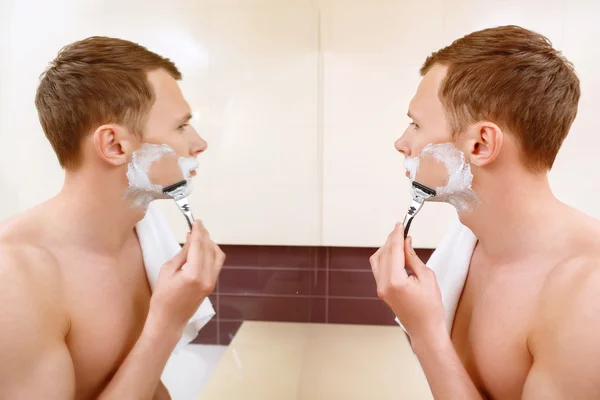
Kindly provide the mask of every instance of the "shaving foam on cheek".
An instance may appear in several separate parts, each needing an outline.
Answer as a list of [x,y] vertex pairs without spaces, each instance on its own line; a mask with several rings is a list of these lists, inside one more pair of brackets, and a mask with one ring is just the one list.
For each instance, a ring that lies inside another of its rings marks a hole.
[[191,171],[195,170],[197,169],[199,165],[197,159],[193,158],[186,158],[180,157],[178,161],[179,163],[180,168],[182,171],[184,175],[185,179],[190,179]]
[[[126,175],[129,185],[125,193],[125,198],[133,207],[145,210],[152,201],[159,199],[166,199],[171,198],[163,192],[164,186],[153,183],[149,175],[149,171],[152,164],[158,161],[163,157],[167,155],[172,155],[176,152],[167,145],[147,144],[143,144],[139,149],[133,152],[129,163]],[[189,195],[192,190],[190,178],[191,171],[197,168],[198,164],[196,159],[190,158],[178,157],[178,164],[182,172],[183,177],[187,182],[185,196]]]
[[470,166],[466,161],[463,152],[456,148],[451,142],[439,144],[429,144],[422,150],[418,157],[410,158],[405,160],[404,165],[409,172],[412,180],[414,180],[419,167],[419,157],[426,155],[431,155],[439,162],[443,163],[447,169],[448,175],[448,179],[447,184],[435,188],[437,194],[428,201],[442,202],[446,202],[454,206],[459,213],[470,211],[477,207],[481,201],[472,188],[473,177]]
[[419,165],[419,161],[420,161],[418,157],[413,157],[411,158],[406,158],[403,163],[403,165],[405,169],[409,174],[410,179],[414,181],[415,180]]

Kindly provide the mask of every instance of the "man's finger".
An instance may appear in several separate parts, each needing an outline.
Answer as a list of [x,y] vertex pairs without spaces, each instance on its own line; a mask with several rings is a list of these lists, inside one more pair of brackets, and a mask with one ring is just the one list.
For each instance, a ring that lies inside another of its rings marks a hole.
[[205,251],[205,240],[206,242],[205,234],[206,230],[200,220],[197,220],[193,223],[188,246],[187,264],[184,270],[185,274],[193,278],[198,277],[202,268],[202,263]]
[[202,259],[206,246],[205,242],[207,240],[206,236],[207,232],[203,225],[201,221],[197,220],[193,222],[192,231],[190,236],[189,251],[189,258],[197,263]]
[[189,247],[189,245],[191,237],[191,232],[188,232],[186,235],[186,240],[182,248],[187,250]]
[[223,266],[226,259],[226,254],[221,250],[219,246],[215,244],[216,258],[216,262],[215,267],[216,265],[216,271],[217,275],[218,275]]
[[199,271],[203,280],[207,281],[212,279],[216,262],[217,253],[215,244],[207,238],[205,238],[205,246],[203,249],[202,258],[203,262],[201,271]]
[[197,243],[202,241],[207,233],[207,232],[204,226],[200,220],[196,220],[193,224],[191,234],[191,241]]
[[[403,251],[403,233],[400,237],[397,232],[404,232],[402,226],[398,221],[395,226],[393,230],[388,236],[385,243],[380,250],[381,252],[381,256],[386,258],[392,255],[390,254],[398,251],[393,250],[398,247]],[[382,260],[381,264],[384,264]]]
[[418,278],[428,271],[429,269],[421,260],[417,255],[412,245],[412,237],[408,237],[405,242],[405,249],[404,249],[406,265],[415,273]]
[[395,225],[395,227],[390,236],[392,246],[400,246],[403,250],[404,246],[404,229],[403,225],[399,222]]
[[162,268],[174,273],[183,267],[187,261],[189,249],[189,247],[184,245],[184,247],[172,258],[168,262],[164,264]]
[[381,248],[380,247],[369,259],[369,260],[373,274],[376,280],[377,282],[379,278],[379,260],[381,252]]

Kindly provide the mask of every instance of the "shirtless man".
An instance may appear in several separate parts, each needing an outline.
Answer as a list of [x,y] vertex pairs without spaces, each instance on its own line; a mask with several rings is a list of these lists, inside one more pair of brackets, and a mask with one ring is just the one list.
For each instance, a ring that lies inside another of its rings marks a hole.
[[167,144],[183,157],[195,157],[206,149],[206,144],[189,124],[190,109],[181,92],[177,82],[181,75],[173,63],[134,43],[116,39],[96,37],[77,42],[63,49],[43,76],[36,97],[36,104],[43,129],[65,171],[64,185],[58,196],[0,225],[0,399],[169,399],[169,394],[159,381],[164,367],[188,320],[213,289],[225,257],[199,221],[195,224],[183,250],[163,266],[153,294],[149,288],[135,226],[144,213],[131,207],[125,200],[127,162],[132,152],[144,142]]
[[[406,329],[436,399],[596,399],[600,398],[600,223],[558,201],[551,192],[547,175],[576,115],[580,91],[579,81],[569,63],[540,35],[518,27],[510,26],[475,32],[432,54],[420,69],[423,79],[409,107],[412,122],[395,146],[406,157],[415,156],[429,143],[451,142],[464,153],[474,175],[473,188],[482,201],[478,208],[460,215],[461,222],[473,232],[478,239],[450,335],[446,326],[443,306],[435,275],[415,254],[410,239],[404,240],[402,226],[396,226],[384,246],[370,258],[380,297],[390,306]],[[405,265],[414,271],[416,276],[407,277]]]

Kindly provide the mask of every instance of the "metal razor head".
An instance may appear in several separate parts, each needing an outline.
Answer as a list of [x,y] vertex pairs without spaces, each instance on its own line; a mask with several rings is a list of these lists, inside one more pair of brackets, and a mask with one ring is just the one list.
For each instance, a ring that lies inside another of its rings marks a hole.
[[188,193],[188,186],[187,188],[188,183],[185,179],[181,181],[163,188],[163,193],[177,200],[182,198],[187,197]]
[[415,192],[425,199],[431,198],[436,196],[436,191],[433,189],[416,181],[412,181],[412,186]]

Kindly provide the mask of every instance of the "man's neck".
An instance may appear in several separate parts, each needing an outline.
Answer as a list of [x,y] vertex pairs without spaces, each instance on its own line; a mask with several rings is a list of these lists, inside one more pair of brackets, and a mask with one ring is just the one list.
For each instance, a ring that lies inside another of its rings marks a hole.
[[524,174],[519,179],[501,178],[488,185],[492,189],[484,193],[479,193],[481,200],[480,206],[473,211],[461,215],[461,222],[472,230],[478,240],[478,246],[488,259],[501,263],[508,263],[528,256],[534,248],[538,248],[549,240],[554,233],[547,228],[554,225],[557,215],[564,212],[566,206],[555,198],[551,191],[547,176]]
[[133,208],[124,198],[124,191],[126,187],[120,178],[104,174],[95,174],[89,171],[67,172],[62,190],[54,200],[58,212],[61,218],[64,218],[65,227],[72,236],[75,243],[95,251],[111,254],[120,251],[132,234],[136,223],[144,217],[144,211]]

